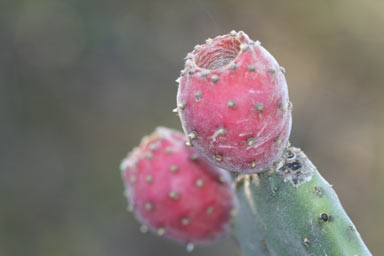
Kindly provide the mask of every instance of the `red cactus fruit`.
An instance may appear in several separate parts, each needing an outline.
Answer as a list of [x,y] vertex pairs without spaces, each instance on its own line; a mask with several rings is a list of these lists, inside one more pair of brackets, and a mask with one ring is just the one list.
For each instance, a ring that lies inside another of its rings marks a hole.
[[261,46],[259,42],[254,42],[243,32],[232,32],[228,34],[207,40],[205,44],[196,46],[192,53],[187,55],[185,68],[178,79],[179,85],[177,100],[177,110],[181,119],[183,128],[188,137],[189,141],[200,153],[217,166],[234,172],[247,173],[261,172],[270,167],[282,154],[287,145],[291,127],[291,105],[288,95],[288,91],[283,69],[269,52]]
[[199,156],[196,150],[185,145],[185,137],[182,133],[166,128],[159,127],[153,134],[143,139],[139,147],[135,148],[123,161],[121,165],[122,174],[130,206],[139,221],[143,224],[142,231],[149,229],[160,235],[182,242],[190,244],[200,244],[210,242],[221,237],[229,232],[229,223],[235,204],[234,194],[229,173],[214,166]]

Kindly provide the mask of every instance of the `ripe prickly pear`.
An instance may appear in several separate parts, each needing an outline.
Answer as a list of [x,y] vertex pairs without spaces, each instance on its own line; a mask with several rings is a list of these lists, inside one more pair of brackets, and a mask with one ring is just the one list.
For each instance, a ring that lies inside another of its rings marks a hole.
[[213,241],[223,236],[229,232],[229,223],[235,204],[234,193],[231,183],[231,179],[228,173],[212,165],[207,161],[199,156],[196,150],[185,145],[185,138],[182,133],[166,128],[160,127],[151,135],[143,139],[139,147],[133,150],[121,164],[122,175],[131,209],[142,224],[143,231],[149,229],[158,234],[185,243],[199,244]]
[[217,166],[231,171],[243,173],[251,173],[260,172],[270,167],[282,154],[287,144],[291,128],[291,104],[288,97],[288,91],[283,69],[269,52],[262,47],[259,42],[254,42],[243,32],[233,32],[229,34],[210,39],[205,44],[196,46],[192,53],[188,54],[184,70],[178,80],[179,84],[177,99],[177,107],[183,128],[188,137],[189,143],[195,147],[200,153]]

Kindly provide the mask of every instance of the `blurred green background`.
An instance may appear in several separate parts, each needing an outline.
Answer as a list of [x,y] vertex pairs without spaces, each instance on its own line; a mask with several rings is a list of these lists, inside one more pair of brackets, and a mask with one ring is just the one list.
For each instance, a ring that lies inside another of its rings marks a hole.
[[[384,32],[384,1],[378,0],[267,1],[255,0],[177,0],[173,1],[125,0],[1,0],[0,5],[0,256],[113,255],[146,256],[153,255],[179,256],[188,254],[183,246],[149,235],[139,233],[139,225],[127,211],[119,168],[120,161],[130,149],[139,143],[141,137],[161,125],[180,129],[179,119],[170,111],[175,107],[176,79],[183,66],[183,59],[195,44],[202,43],[207,38],[226,33],[233,29],[246,31],[254,40],[260,40],[285,68],[293,109],[292,144],[303,149],[338,193],[344,206],[374,255],[380,255],[384,250],[384,227],[383,223],[384,209],[384,134]],[[191,254],[197,256],[220,255],[239,256],[240,252],[229,238],[208,247],[197,249]]]

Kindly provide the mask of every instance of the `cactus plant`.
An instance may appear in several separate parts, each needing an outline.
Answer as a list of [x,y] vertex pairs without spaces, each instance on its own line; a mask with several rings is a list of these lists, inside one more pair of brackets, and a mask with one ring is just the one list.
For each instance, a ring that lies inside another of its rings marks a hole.
[[[234,217],[232,234],[245,256],[367,256],[371,255],[354,225],[343,208],[333,188],[320,174],[316,168],[301,150],[290,146],[288,141],[291,129],[291,107],[283,69],[268,51],[252,40],[243,32],[232,32],[226,35],[207,40],[205,44],[197,46],[187,57],[185,68],[178,80],[177,107],[175,111],[179,114],[185,135],[163,128],[159,129],[151,136],[143,140],[141,146],[133,151],[122,163],[123,178],[128,198],[133,205],[137,218],[151,229],[178,241],[189,243],[209,243],[228,233],[230,216]],[[218,175],[225,177],[221,168],[231,171],[235,179],[236,192],[231,189],[231,185],[219,183]],[[210,219],[200,212],[213,203],[217,207],[218,218]],[[189,194],[189,200],[175,204],[172,200],[179,199],[179,193],[169,194],[176,185],[180,192]],[[186,220],[191,228],[182,227],[184,212],[196,216],[196,224]],[[166,169],[177,171],[174,162],[183,167],[184,174],[176,178]],[[199,189],[203,183],[195,183],[204,176],[204,186],[211,188],[203,194]],[[152,200],[158,208],[157,214],[148,214],[154,205],[147,200]],[[167,156],[167,150],[172,145],[175,155]],[[192,162],[190,157],[202,159],[198,164]],[[156,185],[150,188],[146,185],[156,179]],[[172,211],[165,211],[170,207]]]

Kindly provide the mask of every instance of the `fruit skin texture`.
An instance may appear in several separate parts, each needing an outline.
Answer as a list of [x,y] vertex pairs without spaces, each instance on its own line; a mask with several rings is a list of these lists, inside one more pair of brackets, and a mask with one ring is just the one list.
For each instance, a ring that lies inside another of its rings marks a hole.
[[234,32],[208,40],[206,44],[196,46],[194,51],[187,55],[185,68],[178,79],[179,85],[177,97],[177,109],[184,130],[190,142],[203,156],[216,165],[224,169],[241,173],[254,173],[263,171],[271,167],[273,163],[279,159],[287,145],[291,129],[291,105],[288,95],[288,91],[283,69],[269,52],[261,46],[259,42],[254,42],[243,32]]
[[133,150],[121,164],[122,176],[126,188],[125,192],[131,208],[139,221],[143,224],[144,229],[148,228],[158,234],[180,242],[198,244],[208,243],[222,237],[229,232],[229,224],[231,217],[231,212],[235,206],[235,197],[229,174],[222,170],[212,165],[207,161],[199,156],[196,150],[185,145],[185,136],[181,133],[167,128],[159,127],[149,136],[144,138],[139,146]]

